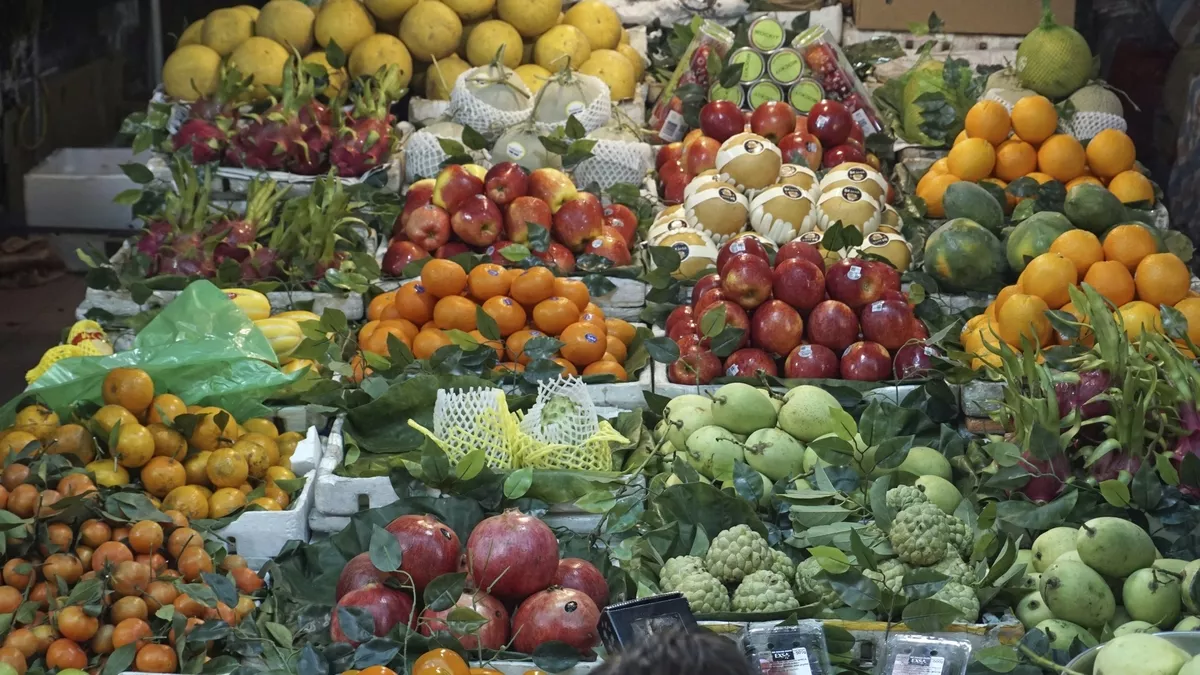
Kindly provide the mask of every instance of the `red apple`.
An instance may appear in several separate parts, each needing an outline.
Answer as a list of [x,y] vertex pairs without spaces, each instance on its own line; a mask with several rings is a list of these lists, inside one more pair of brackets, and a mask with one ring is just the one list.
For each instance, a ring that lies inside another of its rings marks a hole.
[[825,151],[822,161],[825,168],[832,168],[847,162],[856,162],[861,163],[865,162],[866,157],[862,149],[854,145],[846,143],[830,148]]
[[884,292],[892,287],[891,276],[883,268],[892,268],[885,264],[859,259],[848,258],[837,261],[826,270],[826,289],[831,299],[845,303],[856,311],[868,304],[879,300]]
[[571,251],[561,244],[557,242],[550,242],[545,251],[534,251],[534,256],[546,263],[553,269],[557,270],[560,275],[571,275],[575,270],[575,258]]
[[771,299],[756,309],[751,319],[751,344],[779,357],[785,357],[801,342],[804,323],[799,313],[788,304],[778,299]]
[[414,242],[393,240],[389,245],[381,263],[381,271],[385,277],[403,277],[404,268],[413,261],[429,257],[429,252]]
[[683,157],[683,164],[686,171],[689,175],[694,176],[704,171],[715,169],[717,152],[722,144],[717,139],[706,136],[701,136],[685,147]]
[[818,304],[809,315],[806,323],[808,335],[811,342],[828,347],[836,353],[840,353],[858,339],[859,325],[857,317],[849,306],[835,300],[827,300]]
[[682,141],[683,146],[685,153],[688,146],[694,141],[704,135],[702,129],[692,129],[686,133]]
[[910,339],[912,323],[914,316],[912,307],[905,302],[894,300],[878,300],[863,307],[860,312],[860,323],[863,336],[865,340],[878,343],[891,352],[900,348]]
[[827,347],[817,344],[803,344],[798,346],[789,354],[784,367],[785,377],[790,378],[817,379],[837,378],[839,374],[839,360],[835,352]]
[[411,213],[405,226],[404,232],[408,239],[428,251],[433,251],[447,243],[450,237],[451,229],[451,218],[445,210],[433,204],[426,204]]
[[913,378],[922,378],[930,376],[934,372],[933,365],[933,358],[941,354],[936,347],[919,342],[910,342],[896,350],[893,362],[893,376],[898,380]]
[[741,109],[732,101],[718,100],[709,102],[702,107],[699,114],[700,128],[705,136],[713,138],[722,143],[729,138],[743,131],[744,127],[744,120]]
[[438,248],[434,253],[434,257],[443,259],[450,258],[457,255],[468,252],[471,250],[467,245],[461,242],[450,242]]
[[482,194],[476,194],[466,199],[452,217],[451,222],[454,232],[461,240],[471,246],[486,247],[497,241],[503,229],[503,217],[497,205]]
[[772,101],[760,104],[752,113],[750,126],[753,133],[760,135],[775,143],[795,130],[797,116],[794,109],[789,103]]
[[604,225],[603,208],[599,199],[593,194],[581,191],[576,198],[564,202],[554,213],[552,231],[554,238],[574,253],[581,253],[586,245],[601,234]]
[[722,276],[722,288],[728,297],[747,310],[756,308],[771,296],[774,273],[769,263],[764,259],[749,253],[741,253],[736,255],[726,263],[725,272]]
[[638,224],[638,219],[635,213],[628,207],[622,204],[611,204],[603,208],[603,213],[605,220],[605,224],[615,228],[620,232],[631,249],[636,239]]
[[783,137],[778,143],[784,162],[808,167],[814,170],[820,169],[823,156],[823,149],[819,140],[808,131],[797,131]]
[[470,197],[483,194],[484,188],[482,177],[474,174],[463,165],[450,165],[443,168],[437,176],[431,199],[432,203],[444,209],[452,215],[456,213]]
[[723,275],[727,264],[738,254],[745,253],[759,257],[770,263],[770,255],[757,237],[745,235],[739,235],[729,240],[720,248],[716,262],[718,274]]
[[809,312],[823,300],[825,295],[825,276],[819,267],[806,259],[797,257],[785,260],[776,266],[773,287],[775,298],[804,313]]
[[682,158],[683,148],[683,143],[678,141],[661,146],[656,155],[656,168],[661,170],[663,166],[677,161]]
[[681,354],[696,346],[706,349],[711,349],[711,340],[707,338],[702,338],[698,333],[693,333],[681,336],[678,340],[674,340]]
[[912,324],[910,328],[910,336],[914,339],[923,340],[928,339],[930,335],[928,328],[922,320],[914,316]]
[[691,298],[692,304],[694,307],[707,291],[713,289],[719,289],[721,285],[721,276],[716,273],[712,273],[700,278],[693,287],[691,293]]
[[735,351],[726,358],[724,365],[725,375],[731,377],[756,378],[763,374],[774,377],[778,375],[778,368],[776,362],[765,350],[753,348],[746,348]]
[[699,332],[699,325],[697,321],[691,318],[678,320],[667,329],[667,336],[673,341],[678,342],[683,338],[690,335],[697,335]]
[[693,306],[696,316],[702,315],[706,309],[716,303],[729,299],[724,290],[718,287],[706,290],[694,304]]
[[808,117],[805,115],[797,115],[797,120],[794,129],[795,132],[808,132]]
[[849,138],[854,123],[850,112],[842,103],[829,99],[823,99],[815,104],[810,110],[808,116],[808,130],[819,139],[824,147],[828,148],[842,144]]
[[533,171],[529,176],[528,195],[543,200],[548,204],[552,213],[557,213],[564,203],[576,199],[579,193],[569,176],[561,171],[553,168],[541,168]]
[[852,124],[848,140],[857,142],[860,147],[865,147],[865,138],[863,130],[858,124]]
[[505,240],[498,240],[496,243],[486,249],[484,253],[489,256],[492,263],[503,266],[511,266],[518,261],[511,260],[505,257],[502,252],[507,248],[519,245],[527,249],[525,245]]
[[664,329],[669,332],[674,324],[680,321],[689,320],[693,317],[693,308],[689,305],[680,305],[675,308],[667,317],[664,325]]
[[684,198],[684,190],[691,179],[680,160],[665,165],[659,169],[659,175],[662,186],[661,196],[663,201],[668,205],[682,203]]
[[722,373],[722,364],[720,359],[707,349],[697,346],[693,346],[668,367],[668,379],[674,384],[705,385],[710,383]]
[[852,343],[841,357],[840,370],[843,379],[866,381],[882,381],[887,379],[891,373],[892,358],[888,350],[878,343],[865,341]]
[[583,253],[598,255],[612,261],[614,267],[621,267],[630,265],[633,261],[627,244],[620,232],[615,228],[604,225],[600,235],[591,241],[584,249]]
[[517,198],[526,195],[528,191],[528,175],[523,167],[512,162],[502,162],[492,167],[485,176],[484,187],[486,195],[499,206],[505,206]]
[[798,258],[807,260],[815,265],[823,272],[825,271],[825,261],[819,249],[810,243],[798,240],[793,240],[782,245],[776,255],[775,262],[777,269],[783,261],[794,258]]
[[896,268],[886,262],[877,260],[870,261],[870,264],[874,265],[884,287],[884,291],[880,298],[886,297],[890,294],[895,293],[900,294],[900,299],[907,303],[909,299],[902,293],[902,281],[900,273]]
[[405,204],[393,228],[393,233],[402,232],[412,212],[424,205],[431,202],[436,181],[432,178],[426,178],[412,184],[405,195]]
[[528,196],[519,196],[509,203],[505,211],[505,226],[506,236],[512,241],[519,243],[525,243],[528,239],[528,226],[533,223],[549,231],[552,226],[553,218],[549,205],[543,200]]
[[737,304],[728,300],[723,300],[713,304],[701,312],[698,312],[700,319],[696,321],[698,334],[702,332],[705,325],[705,316],[721,307],[725,309],[725,328],[736,328],[742,331],[741,336],[734,348],[739,349],[746,346],[749,340],[750,332],[750,320],[745,311]]

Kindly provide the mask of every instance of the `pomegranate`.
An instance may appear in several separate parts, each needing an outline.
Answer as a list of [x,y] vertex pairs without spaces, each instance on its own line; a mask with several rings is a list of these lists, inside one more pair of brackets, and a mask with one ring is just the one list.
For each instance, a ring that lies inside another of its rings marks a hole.
[[557,539],[549,527],[539,519],[511,509],[480,522],[471,533],[467,545],[471,575],[480,588],[502,599],[518,601],[550,586],[555,576],[559,560]]
[[464,591],[454,606],[441,611],[434,611],[428,608],[422,612],[419,630],[422,635],[430,636],[435,631],[450,631],[449,626],[443,621],[455,607],[462,607],[470,609],[487,618],[489,622],[473,633],[464,635],[455,633],[463,647],[468,650],[479,648],[501,650],[507,642],[509,635],[509,614],[501,602],[494,597],[482,591]]
[[459,539],[453,530],[432,516],[426,515],[404,515],[393,520],[384,528],[396,538],[402,551],[401,567],[394,575],[402,585],[408,586],[410,575],[412,584],[419,595],[435,577],[457,571],[461,547]]
[[339,576],[335,591],[335,600],[339,600],[348,593],[373,583],[381,584],[391,575],[377,569],[371,561],[368,553],[364,552],[353,557],[342,570]]
[[541,644],[550,641],[562,641],[582,652],[587,652],[599,643],[598,628],[600,613],[595,603],[582,591],[566,588],[552,588],[530,595],[518,608],[513,617],[513,650],[524,653],[531,653]]
[[598,568],[588,561],[577,558],[567,558],[559,562],[553,584],[555,586],[579,590],[588,595],[599,609],[608,605],[609,589],[605,578]]
[[359,643],[350,639],[341,629],[339,614],[339,608],[348,607],[358,607],[366,610],[374,618],[374,627],[373,634],[378,637],[384,636],[400,623],[407,623],[411,626],[415,625],[416,616],[413,610],[414,606],[412,598],[408,593],[379,584],[371,584],[349,592],[339,600],[332,613],[331,628],[331,637],[334,642],[345,642],[357,647]]

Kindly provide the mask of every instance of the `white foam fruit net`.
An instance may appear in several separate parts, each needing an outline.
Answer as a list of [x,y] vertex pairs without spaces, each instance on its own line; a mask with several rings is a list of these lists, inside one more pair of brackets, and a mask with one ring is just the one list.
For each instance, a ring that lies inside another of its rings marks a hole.
[[1069,123],[1064,122],[1062,126],[1069,128],[1069,132],[1077,139],[1082,141],[1091,139],[1106,129],[1113,129],[1124,132],[1128,129],[1126,120],[1121,116],[1103,112],[1092,112],[1078,111],[1071,118]]
[[513,454],[509,442],[511,431],[506,428],[512,424],[505,395],[500,389],[471,388],[463,390],[439,390],[435,403],[433,423],[433,433],[453,466],[473,450],[482,449],[485,453],[489,467],[502,469],[513,468]]
[[524,96],[519,97],[526,103],[520,110],[503,110],[481,99],[467,83],[472,77],[485,77],[488,73],[487,66],[469,70],[460,75],[451,93],[451,112],[455,122],[471,127],[489,138],[494,138],[509,128],[528,119],[532,111],[533,97],[526,86],[517,78],[510,78],[507,85],[491,85],[495,86],[511,86]]
[[598,433],[597,417],[593,403],[582,380],[574,377],[548,379],[539,383],[537,401],[524,416],[520,425],[520,429],[538,442],[567,445],[581,445]]
[[594,182],[606,190],[617,183],[641,184],[645,176],[652,169],[653,153],[651,146],[645,143],[616,140],[598,140],[592,150],[592,156],[579,163],[575,170],[577,184],[588,185]]
[[440,171],[442,163],[449,157],[441,148],[439,137],[426,130],[420,130],[413,134],[405,148],[406,156],[406,177],[410,183],[420,179],[434,177]]

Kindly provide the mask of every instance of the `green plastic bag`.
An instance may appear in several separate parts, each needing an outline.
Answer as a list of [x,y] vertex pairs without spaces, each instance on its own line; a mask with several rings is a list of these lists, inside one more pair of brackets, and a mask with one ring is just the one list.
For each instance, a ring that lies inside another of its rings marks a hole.
[[87,401],[102,403],[101,385],[109,370],[120,367],[136,367],[145,370],[154,380],[156,393],[174,393],[189,405],[212,405],[221,407],[240,420],[263,414],[268,410],[261,402],[280,388],[297,380],[302,373],[287,375],[278,370],[276,356],[266,337],[241,310],[219,288],[207,281],[197,281],[191,284],[138,334],[130,351],[102,357],[76,357],[57,362],[21,394],[0,409],[0,427],[10,424],[21,401],[34,396],[64,417],[76,403]]

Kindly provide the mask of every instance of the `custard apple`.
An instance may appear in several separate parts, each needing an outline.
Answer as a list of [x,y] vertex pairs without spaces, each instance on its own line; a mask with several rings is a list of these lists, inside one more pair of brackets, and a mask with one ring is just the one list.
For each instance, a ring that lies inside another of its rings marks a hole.
[[889,536],[892,545],[901,560],[910,564],[920,566],[933,565],[943,558],[951,541],[950,518],[938,507],[931,503],[922,503],[910,507],[898,513],[893,523]]
[[956,550],[950,547],[943,559],[932,567],[933,570],[947,577],[949,581],[957,582],[968,586],[972,585],[975,579],[974,571],[959,556]]
[[761,570],[746,576],[733,593],[732,606],[735,611],[746,612],[776,612],[799,608],[800,604],[792,592],[791,585],[784,576],[769,570]]
[[954,607],[960,614],[959,620],[969,623],[974,623],[979,619],[980,605],[974,589],[961,583],[950,581],[931,597]]
[[721,532],[713,539],[705,558],[705,566],[708,572],[721,581],[727,583],[737,583],[750,574],[770,567],[773,560],[772,551],[764,538],[748,526],[743,524]]
[[906,598],[903,583],[909,568],[905,563],[897,559],[888,559],[879,563],[878,570],[867,569],[863,571],[863,576],[873,581],[887,590],[901,600]]
[[679,580],[683,577],[697,571],[705,571],[703,559],[693,556],[680,556],[666,561],[660,571],[660,588],[664,591],[676,590]]
[[833,609],[844,605],[840,595],[827,580],[818,577],[823,570],[818,559],[814,557],[801,562],[796,570],[795,582],[799,597],[805,604],[818,603],[828,609]]
[[886,493],[885,498],[887,506],[896,511],[901,511],[917,504],[926,503],[929,501],[926,495],[918,487],[905,485],[889,489]]
[[787,554],[778,550],[772,549],[772,560],[769,566],[770,571],[775,572],[791,582],[794,577],[795,565]]
[[698,569],[689,572],[683,576],[678,578],[675,590],[683,594],[687,600],[693,612],[697,614],[724,612],[730,610],[730,600],[728,592],[722,583],[708,572]]
[[950,533],[950,544],[964,560],[969,560],[973,551],[974,541],[972,534],[966,523],[953,516],[948,516],[947,520]]

